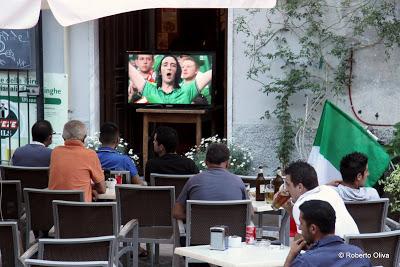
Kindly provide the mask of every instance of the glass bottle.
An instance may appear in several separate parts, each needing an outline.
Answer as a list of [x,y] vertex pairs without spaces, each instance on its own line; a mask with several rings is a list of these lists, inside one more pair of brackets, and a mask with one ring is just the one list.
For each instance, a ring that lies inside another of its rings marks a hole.
[[266,181],[263,174],[263,168],[264,167],[260,166],[258,172],[258,174],[256,180],[256,201],[265,201],[265,191]]

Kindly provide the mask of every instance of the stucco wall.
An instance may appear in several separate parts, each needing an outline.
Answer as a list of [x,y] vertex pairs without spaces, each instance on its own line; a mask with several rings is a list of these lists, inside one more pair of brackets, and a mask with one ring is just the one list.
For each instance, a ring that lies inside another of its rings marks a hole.
[[77,119],[83,121],[88,127],[89,133],[92,134],[99,129],[99,103],[98,50],[98,34],[97,21],[87,22],[68,27],[62,27],[55,19],[51,11],[45,10],[43,13],[43,68],[45,73],[66,73],[69,77],[68,104],[69,119]]
[[[273,118],[269,120],[259,120],[267,109],[272,110],[275,104],[275,96],[262,93],[258,84],[246,78],[246,72],[249,67],[249,59],[245,57],[244,52],[245,48],[243,42],[244,34],[237,34],[234,30],[233,20],[246,11],[241,9],[230,9],[229,32],[232,52],[231,64],[232,63],[231,75],[227,78],[232,80],[229,87],[232,106],[232,112],[228,119],[232,140],[248,147],[253,153],[255,166],[262,164],[266,166],[268,174],[279,165],[274,148],[278,143],[277,119]],[[392,52],[391,58],[385,58],[383,45],[361,50],[354,55],[352,96],[354,107],[357,112],[361,110],[360,116],[367,122],[381,124],[393,124],[400,121],[400,105],[396,104],[400,98],[400,66],[398,62],[400,58],[400,49],[396,48]],[[354,117],[351,108],[347,90],[340,96],[332,96],[329,98],[343,110]],[[292,108],[292,115],[296,118],[303,117],[305,110],[303,105],[305,101],[304,94],[294,96],[291,100],[294,104]],[[393,130],[389,127],[373,127],[379,138],[389,139]],[[310,149],[313,141],[315,129],[318,125],[320,111],[318,111],[315,124],[310,126],[311,134],[305,141],[307,149]],[[261,28],[265,22],[264,16],[261,12],[251,23]],[[276,76],[280,74],[280,70],[272,70],[272,75]],[[298,159],[299,155],[294,150],[293,159]],[[264,79],[268,81],[268,74]],[[374,117],[377,112],[379,117]]]

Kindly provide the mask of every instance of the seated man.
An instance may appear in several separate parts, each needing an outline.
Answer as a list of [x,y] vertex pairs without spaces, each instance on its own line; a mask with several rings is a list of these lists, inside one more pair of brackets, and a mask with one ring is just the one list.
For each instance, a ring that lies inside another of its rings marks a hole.
[[334,208],[336,215],[336,223],[335,234],[342,237],[346,234],[359,234],[358,227],[346,208],[343,201],[338,194],[332,187],[325,185],[318,186],[317,174],[312,166],[305,162],[299,161],[292,163],[285,169],[286,179],[285,183],[287,190],[291,196],[291,200],[287,201],[284,207],[293,218],[297,226],[298,232],[301,235],[300,224],[300,213],[299,206],[306,201],[311,200],[322,200],[327,202]]
[[94,193],[105,193],[106,190],[103,171],[102,171],[99,159],[94,151],[86,148],[85,149],[84,142],[87,132],[85,124],[77,120],[71,120],[64,125],[63,133],[62,136],[65,141],[63,146],[58,146],[52,151],[49,174],[49,189],[56,190],[82,190],[84,193],[84,198],[86,202],[92,202],[92,188],[94,189]]
[[113,123],[107,122],[102,125],[100,129],[100,141],[102,145],[97,152],[98,157],[101,163],[102,168],[106,170],[129,171],[130,173],[132,183],[137,184],[143,184],[143,182],[138,175],[137,169],[134,163],[130,157],[126,155],[121,154],[115,149],[118,144],[120,139],[119,134],[119,130],[117,125]]
[[153,143],[154,151],[158,156],[158,158],[151,159],[147,161],[145,169],[145,179],[150,185],[150,173],[171,174],[197,174],[199,171],[193,160],[187,158],[176,153],[176,148],[178,144],[178,136],[177,132],[173,129],[169,127],[162,126],[157,128],[154,135],[154,139]]
[[338,183],[334,188],[338,193],[344,201],[362,201],[378,199],[380,198],[378,192],[373,188],[369,187],[365,187],[366,180],[369,174],[368,169],[368,158],[363,154],[358,152],[354,152],[343,157],[340,163],[340,170],[342,177],[343,181]]
[[17,148],[14,153],[12,157],[12,164],[16,166],[35,167],[48,167],[50,164],[50,159],[52,150],[48,147],[52,142],[52,138],[53,132],[52,125],[46,120],[39,120],[33,125],[31,130],[32,136],[32,142],[22,147]]
[[[343,239],[335,235],[335,222],[336,218],[334,209],[328,202],[319,200],[309,200],[300,205],[300,227],[304,237],[293,242],[285,262],[285,267],[308,266],[322,267],[329,266],[338,266],[367,267],[372,265],[368,258],[362,257],[363,251],[358,247],[344,243]],[[300,254],[301,249],[307,249],[304,253]],[[353,257],[350,255],[359,255],[360,257]]]
[[176,219],[186,219],[186,214],[185,209],[187,200],[201,200],[216,201],[239,200],[245,200],[247,197],[245,186],[241,178],[233,174],[228,171],[230,153],[228,147],[223,144],[211,144],[208,148],[206,154],[206,164],[208,169],[195,176],[191,177],[185,185],[174,206],[173,215]]

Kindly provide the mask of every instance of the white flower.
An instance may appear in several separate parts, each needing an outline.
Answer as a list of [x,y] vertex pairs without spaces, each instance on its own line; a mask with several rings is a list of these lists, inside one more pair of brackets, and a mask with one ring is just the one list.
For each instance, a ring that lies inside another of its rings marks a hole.
[[135,154],[134,156],[133,154],[133,159],[135,160],[139,160],[139,157]]
[[234,163],[231,162],[230,165],[233,166],[234,166]]
[[204,167],[207,165],[204,163],[200,164]]
[[125,142],[124,145],[127,146],[129,144]]
[[233,159],[233,162],[236,162],[236,159]]

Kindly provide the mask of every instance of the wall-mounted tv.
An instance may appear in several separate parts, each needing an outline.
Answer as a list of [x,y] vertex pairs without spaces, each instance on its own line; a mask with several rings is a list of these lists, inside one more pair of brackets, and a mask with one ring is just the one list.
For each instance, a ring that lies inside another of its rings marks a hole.
[[139,51],[127,52],[128,56],[128,83],[127,87],[128,95],[127,103],[138,105],[183,106],[181,105],[206,107],[212,105],[213,101],[213,86],[215,82],[214,75],[214,53],[210,52],[187,52],[155,53]]

